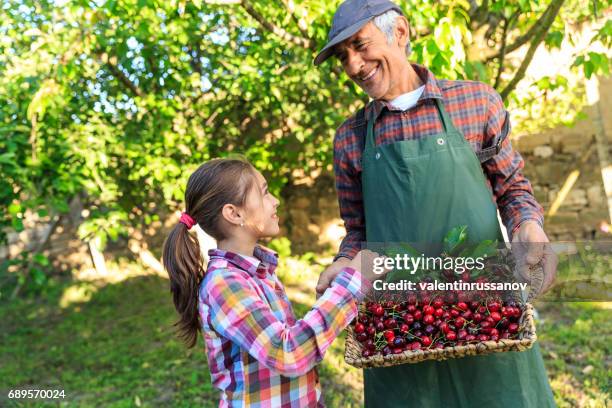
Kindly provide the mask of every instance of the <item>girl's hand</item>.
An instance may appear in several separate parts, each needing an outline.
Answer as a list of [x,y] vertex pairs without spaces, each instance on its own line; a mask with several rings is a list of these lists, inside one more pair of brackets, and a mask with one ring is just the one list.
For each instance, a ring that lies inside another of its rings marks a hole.
[[370,283],[381,278],[392,269],[384,267],[384,262],[387,257],[378,253],[366,249],[358,252],[352,260],[346,266],[359,270],[363,278],[367,279]]

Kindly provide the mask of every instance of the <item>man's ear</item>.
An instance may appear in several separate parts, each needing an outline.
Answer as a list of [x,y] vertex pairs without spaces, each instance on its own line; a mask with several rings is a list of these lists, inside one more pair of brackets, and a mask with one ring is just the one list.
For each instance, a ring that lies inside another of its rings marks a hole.
[[398,45],[401,49],[405,49],[406,46],[410,40],[409,35],[410,34],[409,29],[409,24],[407,20],[404,16],[396,16],[395,33],[395,37]]

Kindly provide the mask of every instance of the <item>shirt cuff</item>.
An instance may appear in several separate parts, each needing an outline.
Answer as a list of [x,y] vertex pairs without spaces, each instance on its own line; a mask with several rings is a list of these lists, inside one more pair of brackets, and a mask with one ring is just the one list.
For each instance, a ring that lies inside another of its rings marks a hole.
[[371,289],[372,285],[370,281],[362,276],[362,274],[356,269],[349,267],[344,267],[336,277],[333,283],[341,286],[345,288],[355,297],[359,303]]
[[513,228],[510,233],[509,239],[511,241],[516,232],[517,232],[522,225],[524,223],[530,221],[536,222],[542,229],[543,227],[543,222],[541,218],[527,218],[520,220]]

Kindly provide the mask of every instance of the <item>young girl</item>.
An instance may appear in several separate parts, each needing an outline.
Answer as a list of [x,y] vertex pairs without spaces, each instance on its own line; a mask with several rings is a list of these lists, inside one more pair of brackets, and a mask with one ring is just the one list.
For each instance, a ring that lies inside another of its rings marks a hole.
[[[307,407],[324,405],[315,365],[321,361],[326,350],[337,336],[356,317],[358,304],[375,278],[371,267],[361,275],[361,261],[371,264],[376,253],[362,250],[340,273],[303,319],[296,320],[283,286],[276,276],[277,254],[256,244],[260,238],[274,236],[280,233],[276,211],[279,201],[269,192],[264,177],[246,161],[235,159],[214,159],[200,166],[189,178],[185,195],[186,210],[164,244],[163,255],[164,265],[169,274],[174,303],[180,315],[179,332],[190,348],[195,345],[199,331],[203,330],[213,385],[221,390],[219,406],[288,407]],[[217,241],[218,248],[209,251],[209,262],[205,272],[197,240],[189,231],[196,223]]]

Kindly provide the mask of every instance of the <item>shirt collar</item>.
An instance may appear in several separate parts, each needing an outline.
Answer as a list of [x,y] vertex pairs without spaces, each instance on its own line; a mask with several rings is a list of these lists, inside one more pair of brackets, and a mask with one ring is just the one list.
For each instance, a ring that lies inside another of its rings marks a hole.
[[256,258],[256,262],[236,253],[215,248],[208,251],[208,255],[211,260],[214,258],[219,258],[224,259],[241,269],[256,277],[263,279],[273,274],[278,264],[278,256],[276,252],[262,246],[256,246],[254,250],[253,257]]
[[[428,99],[442,99],[442,94],[437,83],[437,81],[433,73],[423,66],[418,64],[410,64],[425,86],[424,90],[417,103],[417,105]],[[391,111],[400,111],[401,109],[390,104],[390,101],[374,100],[368,103],[366,107],[366,118],[370,118],[371,110],[374,109],[375,117],[379,116],[383,109],[387,109]]]

